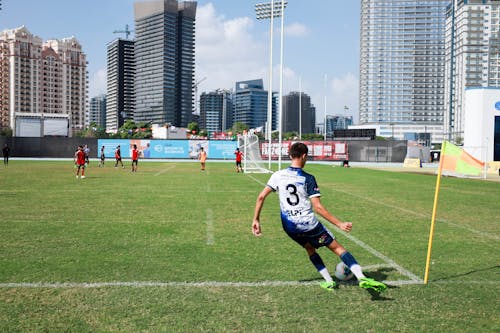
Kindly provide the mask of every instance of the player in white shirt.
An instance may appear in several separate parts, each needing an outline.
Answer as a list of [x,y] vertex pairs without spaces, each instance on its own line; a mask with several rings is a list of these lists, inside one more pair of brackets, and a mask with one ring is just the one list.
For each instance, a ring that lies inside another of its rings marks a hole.
[[350,232],[352,228],[352,222],[343,222],[333,215],[321,204],[319,188],[314,177],[303,170],[307,160],[308,149],[305,144],[298,142],[291,145],[289,153],[292,161],[290,166],[286,169],[278,171],[271,176],[266,186],[257,198],[252,226],[252,231],[255,236],[261,236],[260,214],[266,198],[272,192],[278,192],[280,204],[282,225],[288,236],[304,247],[312,263],[325,280],[319,285],[323,288],[332,292],[336,285],[322,259],[315,249],[325,246],[341,258],[341,259],[353,273],[359,281],[359,286],[366,289],[371,289],[378,292],[386,290],[387,286],[364,275],[360,266],[352,255],[336,240],[334,235],[316,218],[315,212],[340,229],[346,232]]

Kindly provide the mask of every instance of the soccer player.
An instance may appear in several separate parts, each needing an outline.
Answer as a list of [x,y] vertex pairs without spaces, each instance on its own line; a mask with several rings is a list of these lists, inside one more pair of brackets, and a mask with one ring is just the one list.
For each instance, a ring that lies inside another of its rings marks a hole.
[[320,191],[313,175],[306,173],[303,169],[307,160],[308,148],[304,143],[296,142],[290,148],[289,153],[291,160],[291,164],[288,168],[274,173],[270,178],[266,186],[257,197],[252,226],[252,231],[255,236],[262,236],[260,214],[266,198],[271,192],[277,191],[279,195],[282,225],[286,234],[305,249],[310,260],[325,281],[320,283],[321,287],[332,292],[336,285],[322,259],[315,249],[325,246],[338,256],[349,268],[357,278],[360,288],[371,289],[377,292],[382,292],[388,287],[384,284],[367,277],[363,274],[361,267],[351,253],[346,250],[335,238],[335,237],[316,217],[315,212],[340,229],[346,232],[350,232],[352,228],[352,222],[343,222],[329,212],[322,204],[320,200]]
[[201,170],[204,171],[205,169],[205,165],[207,157],[207,153],[205,152],[203,147],[201,147],[200,150],[198,158],[199,158],[201,165]]
[[9,149],[8,144],[5,144],[2,150],[3,155],[4,159],[4,166],[8,166],[9,157],[10,153],[10,147]]
[[89,159],[90,149],[89,150],[88,145],[84,145],[83,152],[84,150],[85,156],[85,161],[88,167],[89,163]]
[[115,151],[115,168],[117,168],[119,162],[121,165],[123,169],[124,167],[121,156],[121,150],[120,145],[118,145]]
[[132,154],[132,172],[137,172],[138,160],[139,150],[138,152],[137,145],[135,144],[133,145]]
[[242,157],[243,155],[239,148],[236,148],[235,154],[236,158],[236,170],[239,174],[240,171],[243,172],[242,166],[241,161],[242,163]]
[[104,167],[105,159],[105,147],[104,144],[101,148],[100,155],[100,161],[98,166],[100,167]]
[[74,161],[77,169],[76,174],[76,178],[79,178],[80,168],[82,171],[81,178],[84,179],[85,177],[84,172],[85,174],[85,164],[86,164],[84,148],[80,145],[75,153],[74,157]]

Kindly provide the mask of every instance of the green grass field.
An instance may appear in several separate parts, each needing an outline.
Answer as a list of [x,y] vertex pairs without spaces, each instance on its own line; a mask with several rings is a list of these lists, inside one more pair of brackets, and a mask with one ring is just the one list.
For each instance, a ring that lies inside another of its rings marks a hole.
[[[343,168],[309,163],[305,169],[314,174],[320,186],[323,204],[340,218],[354,223],[353,231],[347,235],[330,226],[341,243],[353,253],[368,275],[387,282],[391,289],[380,295],[370,293],[353,283],[341,283],[333,294],[319,288],[320,277],[301,248],[282,232],[276,194],[268,199],[262,213],[263,237],[257,238],[250,233],[255,198],[270,176],[263,174],[236,174],[233,163],[208,162],[207,171],[201,172],[197,162],[140,162],[138,174],[128,169],[114,169],[110,160],[105,168],[98,168],[95,161],[87,170],[87,179],[75,179],[72,161],[21,161],[13,160],[6,169],[0,165],[0,332],[396,332],[499,332],[500,214],[500,183],[443,177],[437,216],[429,284],[422,285],[436,179],[434,175],[391,172],[361,168]],[[321,253],[332,272],[339,259],[322,248]]]

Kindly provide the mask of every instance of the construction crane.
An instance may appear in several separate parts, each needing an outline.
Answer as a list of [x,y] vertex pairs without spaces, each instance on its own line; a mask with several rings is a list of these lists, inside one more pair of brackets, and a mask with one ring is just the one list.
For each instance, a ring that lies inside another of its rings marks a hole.
[[116,30],[112,32],[115,33],[124,33],[126,37],[127,41],[129,39],[129,35],[133,32],[133,30],[129,30],[129,27],[127,23],[125,26],[125,30]]
[[195,97],[194,114],[199,115],[199,109],[198,111],[199,104],[198,91],[198,87],[201,83],[207,79],[207,77],[203,77],[203,78],[197,81],[194,85],[194,93]]

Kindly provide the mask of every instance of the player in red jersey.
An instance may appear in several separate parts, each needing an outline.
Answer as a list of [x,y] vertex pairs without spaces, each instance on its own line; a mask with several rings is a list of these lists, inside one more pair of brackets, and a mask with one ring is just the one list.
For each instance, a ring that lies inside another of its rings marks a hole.
[[138,160],[139,152],[136,144],[133,145],[132,154],[132,172],[137,172]]
[[80,169],[82,170],[81,177],[82,179],[85,178],[85,164],[86,162],[85,157],[85,153],[83,149],[83,146],[80,145],[75,153],[74,158],[74,162],[76,166],[77,169],[76,174],[76,178],[79,178]]
[[242,159],[243,153],[238,149],[240,148],[236,148],[235,154],[236,158],[236,171],[239,172],[243,172],[242,166],[241,161],[242,163]]

